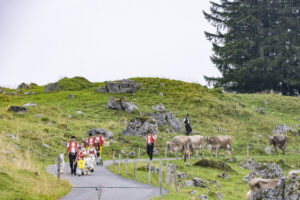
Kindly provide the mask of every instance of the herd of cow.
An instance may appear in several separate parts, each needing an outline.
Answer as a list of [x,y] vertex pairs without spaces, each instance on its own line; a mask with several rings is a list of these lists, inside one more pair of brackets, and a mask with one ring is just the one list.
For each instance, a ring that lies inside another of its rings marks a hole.
[[[167,145],[169,152],[173,153],[178,155],[178,153],[182,153],[184,157],[184,162],[186,162],[186,159],[191,157],[194,151],[204,150],[205,147],[204,142],[204,137],[200,135],[193,135],[191,136],[175,136],[172,140],[167,142]],[[220,135],[216,136],[206,137],[206,148],[210,149],[212,154],[214,150],[219,149],[224,149],[224,154],[229,151],[231,152],[233,151],[232,144],[232,136]],[[269,137],[269,141],[270,145],[273,145],[276,153],[278,148],[282,150],[284,155],[285,153],[287,141],[287,137],[283,135],[277,135]]]

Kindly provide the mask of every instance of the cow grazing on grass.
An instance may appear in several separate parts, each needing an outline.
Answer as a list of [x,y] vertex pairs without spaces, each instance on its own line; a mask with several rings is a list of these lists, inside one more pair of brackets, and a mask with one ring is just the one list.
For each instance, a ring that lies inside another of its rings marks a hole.
[[219,149],[224,149],[224,155],[226,151],[232,151],[232,147],[231,143],[232,139],[231,136],[227,136],[219,135],[220,136],[216,136],[208,137],[206,139],[206,146],[211,145],[211,153],[213,153],[213,149],[214,151],[217,147],[218,145]]
[[188,136],[188,144],[191,144],[194,152],[196,149],[196,157],[198,156],[198,152],[199,150],[203,150],[204,148],[204,144],[203,146],[204,140],[203,136],[199,135],[195,135],[191,136]]
[[188,158],[189,161],[189,166],[190,164],[190,158],[192,157],[194,150],[193,145],[191,143],[187,143],[183,145],[182,150],[183,155],[185,164]]
[[248,191],[247,196],[247,200],[253,200],[253,196],[255,193],[257,191],[261,189],[266,190],[264,189],[269,189],[275,187],[279,181],[280,180],[273,179],[269,179],[255,178],[249,181],[249,185],[250,191]]
[[182,151],[183,146],[188,142],[188,137],[186,136],[175,136],[171,141],[167,142],[168,151],[172,153],[177,154],[178,157],[178,153]]
[[287,142],[287,137],[283,135],[274,135],[276,136],[271,136],[269,137],[269,141],[270,145],[273,145],[274,147],[275,152],[278,153],[277,150],[278,148],[282,150],[283,151],[283,155],[285,155],[285,153]]

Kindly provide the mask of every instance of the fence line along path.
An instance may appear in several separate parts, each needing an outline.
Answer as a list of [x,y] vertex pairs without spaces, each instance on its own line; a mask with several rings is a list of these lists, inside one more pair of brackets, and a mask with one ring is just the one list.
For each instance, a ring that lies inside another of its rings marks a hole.
[[[71,183],[73,187],[71,192],[65,196],[60,199],[63,200],[81,200],[85,199],[94,200],[99,200],[99,193],[98,189],[100,184],[102,188],[101,191],[101,199],[108,200],[115,200],[119,199],[126,200],[144,200],[149,199],[160,196],[160,188],[154,187],[146,184],[142,184],[129,179],[124,178],[111,172],[107,168],[107,166],[113,164],[112,160],[104,161],[103,167],[97,166],[95,167],[95,171],[89,176],[82,176],[80,177],[70,174],[70,168],[68,163],[65,163],[64,172],[60,177],[62,179],[67,179]],[[56,176],[57,174],[57,164],[46,167],[48,172]],[[139,162],[148,160],[144,159],[140,159]],[[128,162],[132,162],[135,160],[128,160]],[[167,191],[163,190],[164,195]]]

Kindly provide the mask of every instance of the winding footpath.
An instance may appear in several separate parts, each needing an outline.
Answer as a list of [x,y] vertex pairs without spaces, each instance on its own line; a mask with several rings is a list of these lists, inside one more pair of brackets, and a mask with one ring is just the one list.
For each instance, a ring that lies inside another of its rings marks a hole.
[[[97,166],[95,167],[95,171],[89,176],[82,176],[80,177],[70,174],[70,168],[68,163],[65,163],[64,172],[61,177],[68,180],[73,186],[71,192],[60,199],[63,200],[98,200],[98,190],[95,189],[100,185],[102,186],[102,191],[101,200],[146,200],[160,195],[160,189],[146,184],[139,183],[129,179],[122,177],[111,172],[107,168],[107,166],[112,164],[111,160],[108,161],[104,161],[103,167]],[[47,172],[56,176],[57,172],[57,165],[51,165],[47,167]],[[138,162],[147,161],[147,160],[139,159]],[[168,191],[164,190],[162,194],[164,194]],[[130,163],[134,160],[129,160]]]

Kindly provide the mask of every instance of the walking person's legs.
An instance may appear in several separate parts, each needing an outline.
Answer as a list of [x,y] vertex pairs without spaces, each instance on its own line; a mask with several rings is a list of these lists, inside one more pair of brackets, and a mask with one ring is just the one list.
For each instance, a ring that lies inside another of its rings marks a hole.
[[73,168],[73,162],[72,155],[73,154],[69,153],[69,161],[71,172],[72,175],[74,171]]
[[149,155],[151,161],[153,157],[154,144],[150,144],[149,147],[150,145],[150,150]]

